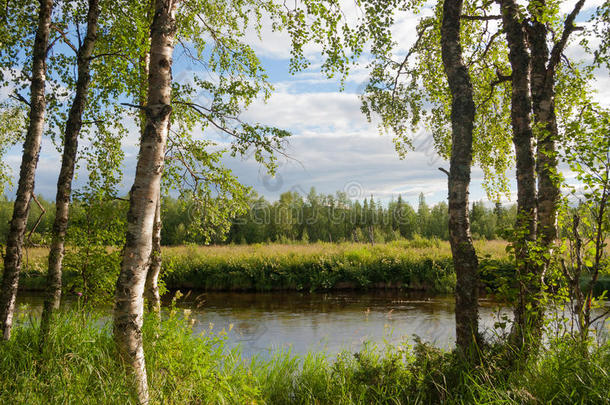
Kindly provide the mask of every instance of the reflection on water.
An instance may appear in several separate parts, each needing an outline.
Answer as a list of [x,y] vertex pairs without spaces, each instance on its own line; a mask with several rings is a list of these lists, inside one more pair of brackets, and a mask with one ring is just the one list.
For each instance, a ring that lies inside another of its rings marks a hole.
[[[254,354],[268,355],[270,350],[289,349],[296,354],[324,350],[329,353],[337,353],[342,350],[358,351],[366,341],[381,343],[388,342],[396,344],[413,340],[414,335],[445,349],[454,346],[455,334],[454,301],[452,296],[433,296],[393,291],[370,293],[347,292],[323,293],[191,293],[179,300],[178,307],[192,310],[191,315],[195,320],[195,333],[210,329],[219,332],[224,329],[228,332],[228,347],[241,346],[243,354],[248,357]],[[499,314],[506,314],[511,311],[499,311],[498,304],[490,300],[481,299],[480,304],[481,328],[491,334]],[[21,302],[27,302],[34,313],[39,312],[42,304],[41,296],[21,294]],[[74,305],[75,301],[68,298],[65,305]]]
[[[229,337],[230,344],[241,344],[245,354],[262,353],[271,349],[289,348],[296,353],[324,350],[331,353],[336,353],[342,350],[358,350],[365,341],[400,343],[412,339],[413,335],[418,335],[424,340],[445,348],[453,347],[455,336],[454,301],[452,296],[433,296],[416,295],[397,292],[387,293],[351,293],[313,293],[309,294],[293,293],[206,293],[187,297],[180,303],[181,307],[193,309],[192,316],[197,320],[196,328],[207,329],[212,322],[214,330],[232,327]],[[492,314],[498,307],[489,301],[482,301],[481,316],[485,327],[491,327],[494,322]]]

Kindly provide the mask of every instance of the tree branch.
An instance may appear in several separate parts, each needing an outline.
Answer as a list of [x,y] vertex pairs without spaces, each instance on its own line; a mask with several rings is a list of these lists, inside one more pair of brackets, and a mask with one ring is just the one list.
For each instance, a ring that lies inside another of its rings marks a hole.
[[[247,142],[247,139],[246,139],[235,131],[225,126],[220,124],[213,119],[205,112],[213,113],[213,111],[201,105],[193,103],[187,102],[177,101],[173,101],[173,103],[185,105],[191,108],[216,128],[220,131],[230,136],[243,141]],[[268,148],[281,155],[288,159],[295,161],[302,165],[300,161],[284,152],[280,148],[273,146],[269,144]],[[243,123],[236,117],[229,117],[232,119],[240,123]],[[260,142],[266,150],[267,147],[261,142]],[[129,106],[138,107],[133,105]]]
[[465,20],[478,21],[479,21],[499,20],[503,18],[502,17],[501,15],[487,15],[479,16],[465,15],[461,15],[460,18]]
[[590,321],[590,324],[592,324],[608,315],[610,315],[610,309],[605,310],[603,313],[598,316],[594,318]]
[[145,110],[146,110],[147,107],[145,106],[139,105],[128,103],[121,103],[121,105],[122,105],[138,109]]
[[431,21],[427,21],[419,31],[417,39],[413,46],[409,50],[407,54],[398,68],[395,77],[393,86],[391,99],[394,101],[395,99],[395,94],[398,83],[399,78],[403,69],[411,56],[418,48],[423,36],[428,29],[433,26]]
[[498,70],[496,73],[498,77],[498,79],[494,81],[490,84],[490,91],[488,97],[476,106],[476,109],[484,105],[493,97],[495,86],[496,86],[504,82],[510,81],[512,77],[509,75],[504,75]]
[[104,53],[90,56],[90,60],[93,60],[102,57],[115,56],[119,56],[125,59],[130,60],[128,56],[125,54],[118,52],[114,52],[110,53]]
[[15,94],[9,94],[9,97],[24,103],[30,107],[31,107],[31,104],[20,94],[16,91],[15,90]]
[[52,24],[51,27],[53,29],[64,39],[64,43],[70,47],[76,54],[78,54],[78,50],[72,43],[67,36],[67,34],[61,30],[56,25]]
[[547,72],[553,74],[556,67],[560,60],[563,51],[567,43],[569,37],[572,32],[578,29],[574,24],[575,19],[584,5],[585,0],[579,0],[575,5],[573,9],[570,14],[566,18],[564,25],[564,29],[561,38],[552,48],[547,68]]
[[39,208],[40,208],[41,212],[35,224],[28,234],[27,239],[28,244],[32,245],[31,238],[32,235],[35,231],[41,222],[44,215],[45,215],[46,211],[44,207],[41,204],[36,197],[34,193],[32,193],[32,195],[31,199],[35,201]]

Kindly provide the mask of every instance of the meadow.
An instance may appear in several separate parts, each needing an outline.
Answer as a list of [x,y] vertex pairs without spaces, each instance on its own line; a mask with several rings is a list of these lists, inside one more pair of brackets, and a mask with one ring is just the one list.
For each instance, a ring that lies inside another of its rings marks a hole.
[[[167,289],[231,290],[236,291],[262,291],[283,290],[312,291],[346,289],[398,288],[436,293],[452,292],[456,284],[449,243],[444,240],[417,238],[380,244],[348,243],[270,244],[164,247],[162,280]],[[485,285],[494,286],[498,278],[510,275],[513,270],[506,251],[506,241],[476,241],[483,269],[482,276]],[[44,288],[47,250],[43,248],[29,249],[24,259],[24,271],[21,281],[22,289],[37,290]],[[67,282],[79,276],[75,270],[68,267],[64,273]]]

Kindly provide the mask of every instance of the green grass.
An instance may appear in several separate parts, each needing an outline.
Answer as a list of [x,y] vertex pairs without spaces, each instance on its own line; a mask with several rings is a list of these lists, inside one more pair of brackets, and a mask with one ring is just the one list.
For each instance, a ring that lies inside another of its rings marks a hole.
[[[286,352],[278,353],[270,360],[242,358],[238,350],[226,351],[222,335],[193,335],[189,320],[181,313],[175,312],[159,326],[147,318],[144,334],[149,383],[153,404],[426,404],[430,403],[497,404],[528,403],[537,404],[608,403],[610,359],[610,345],[590,346],[588,356],[569,339],[557,340],[545,351],[518,370],[503,365],[501,346],[486,348],[483,363],[468,367],[457,356],[420,343],[381,349],[371,345],[358,353],[342,353],[333,360],[321,352],[298,357]],[[53,328],[48,347],[40,354],[37,343],[38,331],[28,318],[19,318],[12,340],[0,343],[0,403],[23,404],[126,404],[135,403],[128,377],[117,359],[109,325],[81,312],[62,313]]]
[[[373,245],[352,243],[276,244],[164,247],[162,278],[169,289],[246,290],[264,291],[281,290],[311,291],[345,289],[399,288],[442,293],[452,292],[455,286],[455,276],[448,242],[415,238],[415,239]],[[44,288],[46,271],[47,249],[28,249],[27,258],[20,284],[23,289],[39,290]],[[477,248],[481,257],[488,256],[490,261],[502,274],[512,271],[505,250],[506,243],[501,241],[477,241]],[[64,271],[65,286],[77,277],[69,268]],[[493,271],[484,277],[484,281],[491,286],[496,278]]]
[[[306,245],[265,245],[168,248],[164,250],[164,279],[168,288],[176,289],[239,290],[269,291],[274,290],[332,290],[346,288],[366,289],[373,288],[399,288],[437,292],[452,292],[456,284],[449,244],[435,240],[416,239],[412,241],[403,241],[372,245],[348,243],[337,244],[321,243]],[[508,264],[503,242],[479,243],[480,254],[492,256],[498,267]]]
[[[435,293],[449,293],[454,290],[456,280],[448,242],[416,238],[375,245],[350,243],[274,244],[164,247],[162,279],[167,288],[185,290],[190,289],[236,291],[269,291],[278,290],[319,291],[324,290],[397,288]],[[514,282],[514,267],[506,252],[506,241],[476,241],[475,245],[479,254],[482,286],[495,292],[501,285]],[[21,288],[29,290],[43,290],[46,282],[47,250],[43,248],[28,249],[20,282]],[[596,296],[610,289],[610,275],[605,274],[600,276],[595,289]],[[70,285],[78,276],[68,267],[64,272],[64,285]]]

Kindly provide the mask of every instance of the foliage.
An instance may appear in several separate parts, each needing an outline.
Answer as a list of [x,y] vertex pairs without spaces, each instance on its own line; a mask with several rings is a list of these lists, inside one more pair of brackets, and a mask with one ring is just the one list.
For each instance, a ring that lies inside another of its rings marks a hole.
[[106,196],[102,194],[84,194],[72,204],[72,222],[67,235],[67,245],[64,262],[64,271],[67,275],[66,290],[81,295],[84,303],[89,304],[97,304],[110,301],[114,295],[115,286],[120,267],[120,247],[124,245],[127,204],[121,201],[108,201]]
[[[348,241],[382,243],[406,239],[411,240],[418,238],[448,240],[447,224],[448,218],[447,205],[443,202],[430,206],[421,195],[417,211],[400,196],[386,205],[372,199],[366,199],[362,202],[349,200],[342,191],[332,195],[317,194],[314,189],[304,198],[297,193],[283,193],[278,201],[270,202],[252,192],[246,195],[248,190],[233,180],[231,173],[223,174],[225,169],[219,167],[210,170],[210,176],[218,180],[200,186],[201,193],[195,194],[184,187],[181,198],[164,197],[162,207],[162,245],[201,244],[249,244],[271,242],[291,243],[310,242],[344,242]],[[482,202],[473,202],[471,212],[471,225],[474,239],[490,240],[499,239],[512,227],[516,213],[514,204],[506,208],[498,203],[492,209]],[[49,242],[55,204],[38,197],[46,212],[31,239],[43,246]],[[109,171],[102,176],[92,173],[89,180],[99,189],[111,194],[99,203],[114,205],[112,194],[115,182],[112,177],[118,175]],[[75,209],[69,214],[76,216],[69,226],[82,226],[85,211]],[[10,215],[13,204],[5,200],[0,202],[0,219]],[[33,205],[27,229],[32,229],[39,212],[38,206]],[[0,222],[0,242],[5,236],[6,223]]]
[[[403,158],[409,150],[422,147],[432,147],[441,157],[448,158],[450,154],[450,125],[451,97],[445,76],[437,74],[443,71],[441,52],[440,30],[442,18],[442,2],[424,6],[421,1],[402,1],[399,10],[404,14],[409,13],[420,17],[415,34],[415,41],[409,49],[395,39],[393,29],[402,19],[395,9],[366,8],[365,21],[370,34],[374,39],[371,46],[370,79],[363,96],[362,110],[370,120],[375,116],[381,117],[380,131],[392,132],[397,152]],[[495,200],[509,191],[506,173],[513,161],[509,128],[510,90],[506,80],[500,79],[509,72],[506,46],[498,37],[498,25],[494,20],[462,19],[460,41],[473,86],[476,111],[473,138],[473,161],[483,170],[485,187],[489,197]],[[493,7],[492,2],[467,2],[464,6],[464,15],[481,15],[492,13],[489,9]],[[433,145],[425,144],[418,138],[423,131],[431,133]]]
[[11,147],[21,142],[24,137],[23,128],[25,128],[24,121],[25,123],[24,110],[16,106],[7,105],[9,106],[0,106],[0,158],[3,158],[0,162],[0,194],[3,194],[7,186],[12,186],[12,182],[13,174],[4,159]]
[[[176,200],[168,197],[162,199],[162,243],[168,243],[168,234],[180,235],[180,243],[190,242],[209,243],[213,241],[223,241],[231,225],[232,218],[246,211],[249,188],[241,184],[231,171],[223,166],[221,160],[225,154],[225,150],[214,150],[214,145],[206,141],[195,142],[191,140],[176,141],[172,138],[167,159],[171,164],[164,173],[164,189],[166,193],[177,191],[180,197]],[[171,214],[180,213],[180,218],[171,217]],[[173,228],[183,226],[182,230]]]
[[589,52],[593,53],[594,57],[594,61],[596,65],[605,65],[606,67],[610,67],[610,1],[605,1],[596,8],[594,13],[591,17],[592,26],[590,27],[589,34],[593,34],[599,41],[599,46],[595,49],[591,49],[588,39],[585,36],[582,41]]
[[[560,272],[559,276],[567,281],[569,288],[565,293],[567,304],[575,319],[582,337],[586,338],[592,325],[591,310],[602,305],[595,297],[604,288],[600,284],[600,276],[610,273],[610,258],[606,249],[608,236],[610,235],[610,214],[609,210],[610,192],[610,112],[606,110],[601,110],[592,106],[587,106],[569,128],[572,141],[564,145],[564,152],[578,183],[566,199],[560,219],[564,232],[561,248],[556,259]],[[577,199],[578,207],[570,206],[570,199]],[[602,292],[601,299],[606,297]]]
[[[420,238],[409,241],[399,241],[373,245],[348,243],[336,244],[327,243],[282,245],[278,244],[235,245],[200,247],[196,246],[166,247],[162,249],[163,259],[162,282],[163,288],[180,289],[200,288],[223,290],[258,290],[265,291],[279,289],[306,290],[328,290],[344,288],[398,288],[444,292],[451,292],[455,285],[455,278],[451,262],[451,251],[448,243]],[[499,287],[501,278],[510,279],[514,271],[513,265],[506,259],[504,242],[475,242],[476,247],[486,256],[482,259],[486,265],[487,271],[482,277],[484,284],[494,291]],[[44,275],[47,251],[39,248],[31,250],[29,264],[24,268],[21,286],[26,289],[39,290],[44,287]],[[98,260],[106,263],[103,268],[108,274],[101,273],[94,276],[107,281],[108,286],[114,286],[117,269],[111,265],[117,248],[107,248],[104,252],[100,247]],[[81,286],[81,272],[69,266],[64,273],[64,285]],[[72,292],[82,292],[76,288]]]
[[[342,191],[332,195],[317,194],[313,188],[304,199],[299,193],[290,192],[282,194],[279,200],[272,203],[255,195],[251,196],[249,212],[235,218],[227,239],[233,243],[257,243],[272,241],[284,243],[288,241],[303,241],[306,234],[308,241],[342,242],[346,241],[380,243],[404,239],[413,239],[418,236],[428,238],[448,239],[448,210],[445,201],[430,207],[421,194],[417,211],[400,196],[396,200],[392,200],[385,206],[372,198],[361,201],[351,201]],[[514,207],[504,208],[500,203],[494,208],[488,208],[481,202],[475,202],[472,206],[471,216],[474,239],[498,239],[511,226],[515,216]],[[166,239],[164,243],[171,244],[175,243]]]

